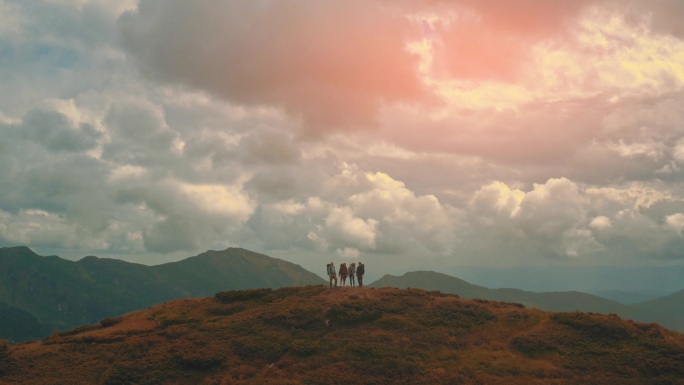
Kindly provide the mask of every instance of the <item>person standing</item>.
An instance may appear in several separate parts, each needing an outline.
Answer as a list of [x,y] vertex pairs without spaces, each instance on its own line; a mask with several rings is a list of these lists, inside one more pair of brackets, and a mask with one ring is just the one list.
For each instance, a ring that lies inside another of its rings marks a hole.
[[351,263],[348,269],[349,279],[351,288],[355,286],[355,281],[356,267],[355,263]]
[[359,287],[362,287],[363,285],[363,276],[365,272],[365,266],[363,263],[359,262],[358,266],[356,269],[356,274]]
[[334,265],[332,261],[331,263],[327,265],[327,274],[329,275],[330,285],[331,289],[333,286],[333,280],[334,282],[334,287],[337,287],[337,281],[336,270]]
[[346,280],[348,275],[348,269],[346,265],[346,263],[342,263],[340,266],[339,274],[341,279],[341,285],[343,288],[346,284]]

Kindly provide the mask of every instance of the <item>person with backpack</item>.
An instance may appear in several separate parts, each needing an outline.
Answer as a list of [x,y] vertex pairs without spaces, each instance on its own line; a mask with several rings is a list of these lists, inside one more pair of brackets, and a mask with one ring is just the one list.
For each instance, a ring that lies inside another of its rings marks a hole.
[[332,288],[333,286],[333,280],[334,282],[334,287],[338,287],[337,286],[337,281],[336,270],[334,265],[332,261],[331,263],[327,265],[327,273],[329,277],[330,281],[330,288]]
[[362,287],[363,285],[363,281],[362,281],[364,273],[365,273],[365,267],[363,263],[359,262],[358,266],[356,269],[356,274],[359,287]]
[[349,279],[351,288],[355,286],[355,281],[356,267],[355,263],[351,263],[348,269]]
[[346,264],[347,263],[342,263],[340,266],[339,274],[341,279],[341,285],[343,288],[346,284],[346,280],[348,275],[348,270]]

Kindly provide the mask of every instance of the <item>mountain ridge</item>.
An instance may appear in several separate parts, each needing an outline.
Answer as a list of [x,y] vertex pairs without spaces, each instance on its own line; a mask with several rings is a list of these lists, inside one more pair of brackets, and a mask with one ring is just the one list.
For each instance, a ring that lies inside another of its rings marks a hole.
[[627,305],[583,292],[575,291],[534,293],[522,290],[509,288],[491,289],[469,283],[461,279],[442,273],[426,271],[404,273],[402,276],[386,275],[369,285],[379,287],[417,288],[427,290],[439,290],[446,293],[457,294],[465,298],[476,298],[499,301],[520,303],[529,307],[535,307],[549,311],[576,311],[593,312],[607,314],[613,313],[629,319],[644,322],[657,322],[675,330],[684,331],[684,317],[680,317],[684,312],[684,290],[666,297],[641,304]]
[[[35,317],[41,324],[50,329],[61,330],[91,323],[103,318],[115,316],[178,298],[210,295],[223,290],[263,287],[276,287],[324,283],[323,279],[295,264],[238,248],[231,248],[221,251],[209,251],[198,255],[189,261],[150,266],[111,259],[89,256],[77,261],[72,261],[53,256],[43,257],[24,247],[0,248],[0,302]],[[28,330],[18,330],[13,334],[0,330],[0,337],[14,341],[23,340]],[[258,261],[261,269],[249,268],[254,265]]]

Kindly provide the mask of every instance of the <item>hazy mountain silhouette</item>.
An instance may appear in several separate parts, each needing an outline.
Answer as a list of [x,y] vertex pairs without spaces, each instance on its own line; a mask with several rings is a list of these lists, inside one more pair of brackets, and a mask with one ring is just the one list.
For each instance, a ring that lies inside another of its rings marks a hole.
[[678,384],[684,376],[684,335],[650,324],[625,321],[616,316],[575,312],[553,313],[493,301],[469,300],[446,294],[415,289],[330,288],[315,286],[221,292],[210,298],[181,299],[51,336],[42,341],[9,346],[0,342],[0,382],[40,384],[244,384],[253,383],[276,384],[549,384]]
[[3,313],[3,325],[20,325],[16,329],[8,326],[0,327],[0,338],[19,341],[48,335],[52,329],[60,330],[91,323],[106,317],[114,316],[177,298],[211,295],[222,290],[288,286],[324,283],[323,279],[295,264],[242,249],[232,248],[222,251],[210,251],[178,262],[149,266],[112,259],[104,259],[90,256],[75,262],[53,256],[45,257],[37,255],[27,247],[0,248],[0,303],[9,310]]
[[614,290],[600,290],[596,291],[587,291],[588,293],[607,299],[615,301],[620,303],[629,305],[648,301],[656,299],[670,294],[672,292],[648,292],[636,291]]
[[664,326],[678,330],[684,329],[684,290],[683,290],[658,299],[632,305],[637,309],[643,312],[653,314],[659,314],[661,319],[657,321]]
[[[606,298],[622,302],[622,296],[614,297],[606,297],[600,292],[620,291],[632,294],[627,300],[633,303],[655,299],[683,289],[684,275],[684,264],[669,266],[563,266],[541,264],[503,267],[465,266],[453,267],[441,272],[490,288],[516,288],[533,292],[568,291],[574,290],[593,294]],[[634,294],[646,298],[632,298]]]
[[407,273],[400,277],[387,275],[369,285],[375,287],[417,288],[427,290],[437,290],[447,293],[457,294],[464,298],[475,298],[518,303],[531,307],[552,311],[577,311],[592,312],[608,314],[613,313],[625,318],[646,322],[657,322],[674,329],[684,331],[683,309],[684,291],[656,300],[647,302],[642,304],[626,305],[589,294],[575,291],[537,293],[514,289],[492,289],[471,284],[461,279],[444,274],[435,272],[422,271]]

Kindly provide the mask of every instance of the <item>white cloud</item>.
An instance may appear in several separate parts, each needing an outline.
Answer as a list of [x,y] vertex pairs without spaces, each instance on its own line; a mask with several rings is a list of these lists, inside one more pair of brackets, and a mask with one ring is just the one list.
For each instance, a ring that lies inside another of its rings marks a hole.
[[353,211],[348,207],[342,207],[340,208],[333,208],[329,213],[325,221],[325,233],[329,242],[334,245],[348,245],[366,250],[371,250],[375,248],[376,242],[376,229],[379,221],[372,219],[366,219],[355,217]]
[[678,163],[683,164],[684,164],[684,139],[680,139],[674,148],[673,152],[673,156]]
[[612,227],[612,224],[611,219],[605,216],[598,216],[594,218],[593,218],[589,224],[589,227],[598,230],[608,229],[608,228]]
[[71,249],[100,250],[109,247],[106,238],[93,233],[86,228],[71,223],[62,216],[54,214],[44,210],[34,209],[20,211],[14,214],[0,210],[0,240],[12,244],[30,244],[36,247],[45,247],[65,249]]
[[489,215],[493,214],[496,216],[513,217],[518,213],[522,201],[525,197],[525,193],[517,189],[513,190],[503,182],[492,182],[491,184],[484,186],[477,191],[470,203],[471,211],[480,217],[481,221],[490,222],[497,220]]
[[214,215],[221,215],[234,218],[241,222],[247,220],[253,211],[254,203],[238,188],[234,186],[214,185],[196,185],[184,183],[179,183],[177,186],[180,195],[191,202],[199,209]]
[[[120,254],[134,253],[133,258],[173,258],[234,244],[291,258],[304,254],[322,258],[370,258],[375,266],[416,266],[427,260],[438,266],[465,263],[536,263],[543,257],[574,259],[578,263],[614,263],[681,258],[684,145],[683,33],[678,29],[683,11],[679,1],[633,2],[623,7],[604,6],[605,1],[547,2],[514,1],[390,2],[382,0],[342,2],[237,2],[197,3],[152,0],[0,1],[0,212],[0,241]],[[431,17],[429,30],[415,20]]]
[[354,259],[358,259],[360,255],[360,251],[358,249],[350,247],[344,247],[346,248],[338,249],[336,251],[337,255],[341,258]]
[[684,214],[680,213],[675,213],[677,214],[668,215],[665,219],[666,224],[671,228],[676,231],[681,235],[679,236],[684,236],[683,229],[684,231]]

